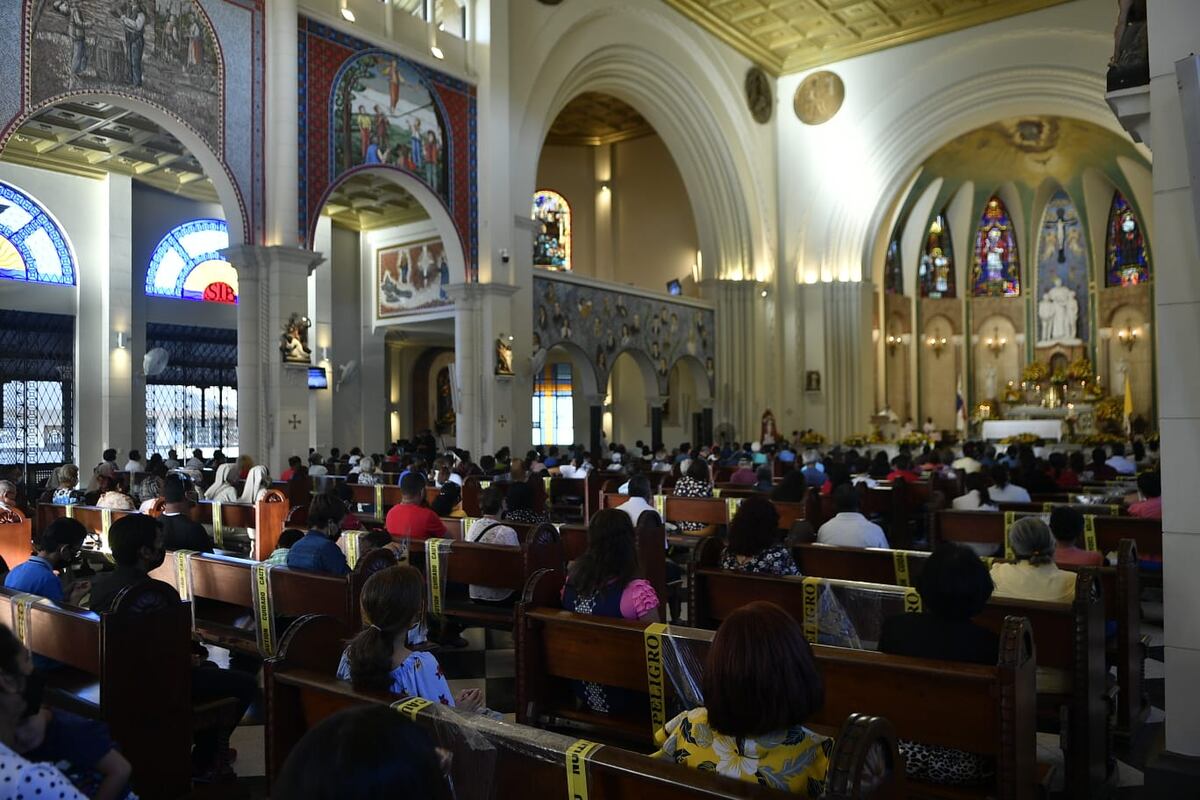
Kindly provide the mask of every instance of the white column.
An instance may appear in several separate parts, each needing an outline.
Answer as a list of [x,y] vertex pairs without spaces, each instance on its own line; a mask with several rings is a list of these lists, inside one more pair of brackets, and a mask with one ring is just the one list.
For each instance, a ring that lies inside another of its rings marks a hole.
[[266,242],[273,245],[294,246],[298,243],[298,138],[297,123],[298,73],[298,13],[296,0],[272,0],[266,3],[266,102],[265,135],[268,143],[266,169]]
[[1200,378],[1200,364],[1194,352],[1200,333],[1200,260],[1194,230],[1200,222],[1192,200],[1187,147],[1200,147],[1200,142],[1186,141],[1174,62],[1200,50],[1200,6],[1192,0],[1150,0],[1148,11],[1150,51],[1154,208],[1153,244],[1158,364],[1160,428],[1162,443],[1165,648],[1166,668],[1166,749],[1180,755],[1200,756],[1200,687],[1195,680],[1200,673],[1200,625],[1196,625],[1200,601],[1200,582],[1194,579],[1200,567],[1200,495],[1195,490],[1195,476],[1200,473],[1200,406],[1196,401]]
[[759,420],[765,405],[763,350],[760,346],[765,334],[759,309],[763,284],[752,281],[707,280],[701,283],[702,296],[716,305],[714,340],[717,395],[714,413],[714,425],[733,424],[739,442],[756,439],[759,432]]

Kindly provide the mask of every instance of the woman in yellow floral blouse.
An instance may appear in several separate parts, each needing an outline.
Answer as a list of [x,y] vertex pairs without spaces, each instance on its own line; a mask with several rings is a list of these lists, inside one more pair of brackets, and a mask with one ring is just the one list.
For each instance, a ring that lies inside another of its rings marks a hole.
[[809,731],[802,723],[823,706],[824,688],[810,649],[797,622],[778,605],[757,601],[732,613],[719,628],[709,652],[702,684],[706,705],[677,715],[655,734],[660,749],[652,756],[812,798],[822,796],[834,740]]

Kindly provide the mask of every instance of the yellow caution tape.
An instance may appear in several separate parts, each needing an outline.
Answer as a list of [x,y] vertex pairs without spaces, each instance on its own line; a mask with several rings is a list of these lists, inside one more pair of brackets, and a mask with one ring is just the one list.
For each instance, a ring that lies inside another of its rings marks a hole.
[[440,560],[442,544],[450,545],[450,540],[442,538],[427,539],[425,544],[431,606],[431,613],[441,617],[443,609],[443,586],[441,578],[441,567]]
[[991,567],[996,561],[995,557],[990,556],[986,556],[981,559],[990,572]]
[[465,517],[460,520],[461,528],[461,538],[466,540],[469,531],[480,518],[469,517]]
[[101,532],[103,540],[107,542],[108,535],[112,522],[112,510],[108,508],[101,508]]
[[1095,526],[1096,516],[1090,514],[1084,516],[1084,533],[1085,549],[1092,551],[1099,551]]
[[16,636],[27,649],[31,649],[31,635],[29,622],[31,607],[45,598],[29,593],[18,593],[11,596],[13,629]]
[[75,503],[65,505],[65,514],[67,518],[74,519],[75,517]]
[[428,706],[432,705],[431,701],[420,697],[412,697],[407,699],[395,702],[391,706],[392,709],[404,714],[408,716],[410,720],[415,721],[420,711]]
[[922,600],[920,595],[916,589],[910,587],[906,591],[904,597],[904,611],[907,613],[920,613],[922,610]]
[[904,587],[911,587],[911,582],[908,555],[907,551],[895,550],[893,554],[894,572],[896,585]]
[[722,489],[715,487],[712,489],[713,497],[716,498],[721,498]]
[[598,749],[604,746],[599,743],[581,739],[576,741],[567,748],[565,755],[568,796],[568,800],[587,800],[588,794],[587,763]]
[[805,638],[811,643],[816,643],[819,635],[819,601],[820,579],[813,577],[805,577],[802,581],[803,615],[803,627]]
[[189,559],[196,551],[188,550],[180,550],[175,552],[175,586],[182,602],[189,602],[192,598],[191,573]]
[[479,486],[481,490],[485,490],[490,487],[492,482],[489,480],[486,481],[484,480],[479,481]]
[[1015,555],[1009,539],[1009,532],[1016,518],[1015,512],[1009,511],[1004,514],[1004,540],[1005,558],[1010,561],[1015,560]]
[[1048,513],[1052,512],[1055,504],[1052,502],[1044,502],[1042,508],[1043,513]]
[[256,629],[259,651],[265,658],[275,655],[275,641],[273,603],[270,576],[273,565],[262,562],[257,562],[252,565],[251,571],[254,613],[257,624]]
[[223,539],[223,523],[222,502],[214,499],[211,503],[212,521],[213,537],[214,545],[218,548],[223,548],[224,544]]
[[360,557],[360,536],[358,532],[349,530],[346,534],[346,557],[348,565],[351,569],[354,569]]
[[744,498],[740,497],[731,497],[726,498],[727,516],[730,521],[736,514]]
[[646,663],[647,682],[649,693],[652,732],[656,732],[665,725],[666,721],[663,651],[663,638],[668,626],[662,623],[653,623],[644,628],[644,640]]
[[374,484],[374,515],[377,520],[384,520],[385,517],[383,509],[383,484]]
[[667,495],[657,494],[653,497],[654,508],[664,522],[666,521],[666,517]]

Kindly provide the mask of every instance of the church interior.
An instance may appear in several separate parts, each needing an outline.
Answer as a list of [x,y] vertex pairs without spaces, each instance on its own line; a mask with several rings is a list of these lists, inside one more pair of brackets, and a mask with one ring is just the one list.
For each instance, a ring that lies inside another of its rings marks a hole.
[[118,798],[598,797],[1131,799],[1200,797],[1200,582],[1200,497],[1183,486],[1200,468],[1200,70],[1200,3],[1181,0],[3,0],[0,15],[0,777],[44,796]]

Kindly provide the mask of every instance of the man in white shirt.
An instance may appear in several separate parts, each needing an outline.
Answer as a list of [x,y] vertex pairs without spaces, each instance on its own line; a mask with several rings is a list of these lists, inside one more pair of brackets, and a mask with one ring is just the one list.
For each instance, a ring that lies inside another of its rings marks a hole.
[[318,452],[314,451],[309,454],[309,460],[308,475],[313,478],[320,477],[328,476],[328,470],[321,455]]
[[1125,455],[1125,447],[1123,443],[1112,444],[1112,451],[1113,455],[1106,462],[1107,466],[1113,468],[1118,474],[1125,475],[1134,475],[1138,472],[1136,463]]
[[852,485],[845,484],[838,487],[834,493],[834,505],[837,515],[820,527],[817,538],[818,543],[849,547],[865,547],[890,548],[889,543],[882,529],[865,518],[859,511],[860,506],[858,493]]
[[574,479],[583,479],[587,477],[591,467],[586,462],[579,458],[575,458],[570,463],[564,464],[559,467],[559,476],[563,478]]
[[647,511],[656,511],[651,501],[653,496],[650,480],[644,475],[639,474],[631,477],[628,483],[629,500],[617,507],[617,509],[627,514],[636,527],[641,514]]
[[951,466],[954,470],[962,472],[966,474],[973,474],[979,472],[982,468],[982,464],[975,457],[978,451],[974,443],[970,442],[966,442],[963,446],[963,456],[953,461]]
[[190,469],[196,469],[203,470],[205,463],[201,449],[195,449],[191,458],[188,459],[184,466]]
[[173,449],[169,449],[167,459],[165,459],[164,464],[168,470],[177,469],[181,466],[178,457],[177,451]]
[[143,471],[144,467],[140,459],[140,453],[136,450],[131,450],[129,453],[129,458],[123,470],[131,473]]

